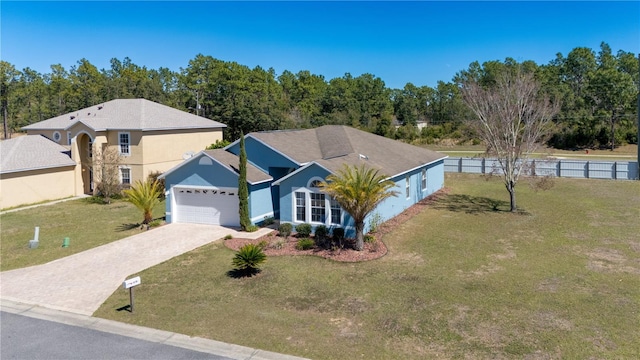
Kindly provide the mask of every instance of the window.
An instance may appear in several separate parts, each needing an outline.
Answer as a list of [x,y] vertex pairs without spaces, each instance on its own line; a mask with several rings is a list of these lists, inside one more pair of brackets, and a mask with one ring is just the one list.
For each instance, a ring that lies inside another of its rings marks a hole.
[[317,222],[324,223],[325,219],[326,219],[325,214],[325,194],[319,193],[310,193],[311,203],[311,222]]
[[421,178],[421,187],[422,191],[426,191],[427,189],[427,178],[426,169],[422,169]]
[[61,140],[61,135],[59,131],[55,131],[54,133],[53,131],[53,141],[58,142]]
[[71,132],[69,131],[67,131],[67,145],[71,145],[72,139]]
[[131,184],[131,176],[130,169],[128,168],[120,168],[121,176],[121,183],[124,184]]
[[410,180],[409,176],[406,176],[405,181],[406,179],[406,197],[407,199],[410,198]]
[[331,224],[341,224],[341,208],[339,204],[335,199],[331,198],[330,201],[331,220]]
[[120,154],[125,155],[130,155],[130,134],[126,132],[123,132],[119,133],[119,144]]
[[305,222],[306,220],[306,194],[303,192],[295,192],[296,205],[296,209],[295,220],[299,222]]

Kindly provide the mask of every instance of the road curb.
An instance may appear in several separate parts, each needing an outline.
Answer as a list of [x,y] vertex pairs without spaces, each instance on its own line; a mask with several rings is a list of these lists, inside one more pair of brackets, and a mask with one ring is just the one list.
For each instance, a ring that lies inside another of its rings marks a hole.
[[104,319],[69,311],[20,302],[6,298],[0,298],[0,311],[64,324],[138,339],[187,349],[191,350],[239,360],[306,360],[304,358],[256,349],[228,343],[196,337],[155,329]]

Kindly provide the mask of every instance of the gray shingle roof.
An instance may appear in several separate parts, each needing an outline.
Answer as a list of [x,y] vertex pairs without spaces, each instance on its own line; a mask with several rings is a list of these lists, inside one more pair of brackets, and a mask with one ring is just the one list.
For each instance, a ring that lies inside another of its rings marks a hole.
[[[239,173],[239,157],[234,154],[222,149],[216,149],[212,150],[204,150],[205,153],[236,173]],[[249,163],[247,163],[247,182],[254,184],[266,181],[272,180],[272,177],[262,171],[256,167]]]
[[28,135],[11,139],[0,141],[0,173],[10,173],[22,171],[71,166],[76,166],[75,162],[69,157],[67,149],[40,135]]
[[65,130],[80,121],[96,131],[107,130],[164,130],[210,128],[223,128],[227,125],[188,113],[177,109],[144,99],[116,99],[26,126],[22,129],[29,130]]
[[331,172],[336,172],[345,164],[351,165],[364,164],[377,169],[387,176],[395,176],[429,163],[445,158],[446,155],[420,147],[404,143],[346,126],[336,125],[329,125],[313,129],[261,132],[248,134],[263,142],[299,163],[302,164],[314,161],[321,165]]

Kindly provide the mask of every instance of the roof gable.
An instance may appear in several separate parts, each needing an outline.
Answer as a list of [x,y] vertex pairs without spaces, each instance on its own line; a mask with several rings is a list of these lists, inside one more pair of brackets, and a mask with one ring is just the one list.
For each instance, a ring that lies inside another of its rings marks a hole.
[[263,132],[252,133],[248,135],[258,139],[279,152],[302,164],[315,162],[334,173],[341,168],[344,164],[351,165],[365,164],[378,170],[386,176],[393,177],[424,165],[446,158],[446,155],[420,147],[404,143],[347,126],[337,125],[328,125],[313,129]]
[[155,130],[165,130],[211,128],[223,128],[227,125],[198,116],[164,105],[144,99],[116,99],[110,101],[62,115],[23,127],[26,130],[66,130],[78,122],[82,122],[95,131],[112,130],[140,130],[144,131]]
[[22,171],[72,166],[77,164],[69,157],[67,149],[40,135],[27,135],[11,139],[0,141],[0,173],[10,173]]

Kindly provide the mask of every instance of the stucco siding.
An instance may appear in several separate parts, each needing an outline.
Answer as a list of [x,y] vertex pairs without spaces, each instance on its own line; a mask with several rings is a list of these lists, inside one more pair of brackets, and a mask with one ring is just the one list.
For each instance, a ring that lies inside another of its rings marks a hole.
[[198,153],[217,141],[222,139],[222,133],[221,129],[198,129],[194,130],[151,131],[144,132],[139,145],[142,151],[142,159],[147,171],[165,171],[171,168],[173,164],[183,160],[183,155],[188,152]]
[[265,218],[273,217],[274,213],[272,205],[271,194],[271,189],[270,182],[263,183],[249,186],[249,198],[250,218],[253,224],[259,223],[265,220]]
[[65,198],[75,195],[75,187],[74,166],[69,166],[52,169],[44,169],[4,174],[0,175],[0,208],[7,208],[50,200]]
[[279,186],[280,200],[280,208],[279,217],[281,222],[289,222],[295,225],[306,222],[299,221],[295,221],[294,214],[294,191],[305,191],[310,181],[315,178],[322,179],[324,180],[330,174],[328,171],[317,165],[314,164],[281,181]]
[[[245,152],[246,150],[248,160],[255,166],[259,168],[263,171],[272,175],[269,168],[298,168],[299,166],[294,162],[283,156],[269,147],[251,137],[245,137]],[[227,150],[239,156],[239,142],[230,147]],[[277,179],[274,175],[274,179],[277,180]]]

